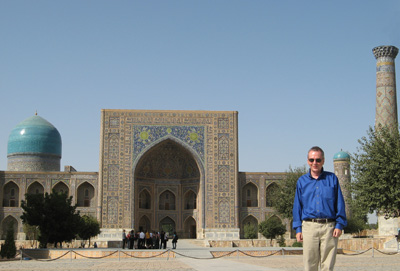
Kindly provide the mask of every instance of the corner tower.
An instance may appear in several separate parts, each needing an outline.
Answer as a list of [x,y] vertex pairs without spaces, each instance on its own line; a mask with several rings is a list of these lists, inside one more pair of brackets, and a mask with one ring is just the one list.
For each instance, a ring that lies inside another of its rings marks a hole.
[[377,61],[376,68],[376,104],[375,127],[379,125],[398,127],[397,105],[395,71],[395,64],[394,60],[398,53],[398,48],[391,46],[381,46],[373,48],[373,53]]
[[346,207],[346,214],[347,218],[351,218],[352,212],[351,214],[350,202],[351,198],[350,187],[351,178],[350,169],[350,155],[345,152],[341,151],[337,153],[336,153],[333,158],[334,167],[334,171],[339,180],[339,181],[344,198]]
[[49,122],[36,114],[33,116],[26,119],[17,125],[11,132],[9,136],[7,155],[8,160],[7,169],[9,171],[60,171],[61,149],[62,146],[61,137],[57,129]]

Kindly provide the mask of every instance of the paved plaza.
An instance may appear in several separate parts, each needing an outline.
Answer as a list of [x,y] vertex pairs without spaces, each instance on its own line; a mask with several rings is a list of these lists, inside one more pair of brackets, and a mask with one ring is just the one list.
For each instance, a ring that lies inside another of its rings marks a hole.
[[[257,271],[261,270],[272,271],[286,270],[289,271],[303,271],[302,255],[275,255],[267,257],[233,256],[218,258],[219,259],[212,258],[210,251],[232,251],[239,250],[243,251],[260,250],[275,250],[279,248],[266,247],[262,248],[208,248],[195,246],[190,242],[179,240],[178,249],[173,251],[177,253],[176,258],[166,257],[162,258],[158,257],[148,258],[122,258],[80,259],[62,259],[50,261],[46,260],[26,260],[0,261],[0,271],[17,270],[38,270],[42,271],[53,270],[61,271],[72,270],[76,271],[87,270],[144,270],[148,271],[155,270],[207,271],[223,271],[227,270],[248,271]],[[350,255],[338,254],[335,271],[389,271],[400,270],[400,254],[383,253],[376,250],[369,250],[363,254]],[[120,250],[121,255],[130,250]]]
[[[0,262],[0,270],[42,270],[40,271],[55,270],[61,271],[68,270],[148,270],[175,270],[190,271],[194,270],[205,271],[235,270],[248,271],[265,270],[269,271],[278,270],[299,271],[303,270],[302,260],[302,256],[293,256],[273,256],[264,258],[244,257],[228,257],[220,259],[212,259],[206,260],[187,258],[161,258],[139,259],[135,258],[129,259],[112,259],[84,260],[80,259],[74,260],[59,260],[47,262],[31,260],[17,261],[8,261]],[[354,256],[338,255],[335,271],[351,271],[355,270],[366,271],[390,271],[399,270],[400,262],[400,254],[392,255],[375,254],[373,258],[371,253]]]

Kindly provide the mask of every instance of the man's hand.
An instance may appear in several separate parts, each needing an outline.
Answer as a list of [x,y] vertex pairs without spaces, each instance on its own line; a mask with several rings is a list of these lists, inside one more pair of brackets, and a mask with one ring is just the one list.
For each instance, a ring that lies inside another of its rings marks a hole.
[[333,232],[333,237],[335,237],[339,238],[341,236],[342,232],[342,230],[335,228]]
[[296,233],[296,236],[297,242],[303,242],[303,237],[302,232],[298,232],[300,233]]

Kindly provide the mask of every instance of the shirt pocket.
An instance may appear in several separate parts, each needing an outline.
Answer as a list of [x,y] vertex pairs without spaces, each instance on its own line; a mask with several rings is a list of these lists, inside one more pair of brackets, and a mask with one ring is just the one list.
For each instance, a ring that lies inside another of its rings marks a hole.
[[335,197],[335,187],[325,186],[323,186],[322,189],[322,196],[326,199],[333,200]]

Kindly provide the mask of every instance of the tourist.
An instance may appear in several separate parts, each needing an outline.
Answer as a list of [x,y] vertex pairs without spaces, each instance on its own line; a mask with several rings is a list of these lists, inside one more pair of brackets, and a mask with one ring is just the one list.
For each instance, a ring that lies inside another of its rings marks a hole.
[[157,234],[158,233],[154,232],[152,234],[152,248],[154,249],[158,247],[156,247],[157,243]]
[[303,242],[303,256],[304,266],[306,271],[317,271],[320,265],[322,270],[333,270],[336,258],[338,239],[342,233],[343,228],[347,225],[344,200],[339,183],[338,179],[335,174],[323,170],[324,160],[324,153],[322,149],[318,147],[312,147],[308,153],[307,162],[310,168],[308,173],[300,177],[297,182],[293,211],[293,227],[296,231],[296,238],[298,242]]
[[129,230],[126,236],[126,246],[129,250],[130,244],[130,233]]
[[148,230],[146,230],[145,236],[146,242],[145,246],[147,247],[145,248],[150,248],[150,243],[151,245],[150,240],[151,242],[150,235],[150,234]]
[[160,248],[160,232],[157,232],[156,235],[156,243],[155,248],[158,249]]
[[133,230],[131,230],[129,237],[129,249],[133,249],[134,248],[135,234]]
[[179,237],[178,236],[176,232],[174,232],[172,241],[173,249],[176,249],[176,244],[178,240]]
[[162,231],[160,233],[160,248],[161,250],[164,246],[165,249],[164,245],[165,233],[166,232]]
[[145,246],[145,232],[144,234],[143,229],[139,234],[138,250],[139,249],[143,249]]
[[163,248],[166,249],[167,247],[167,243],[169,239],[168,232],[165,232],[164,238],[163,242],[164,240]]
[[125,229],[123,229],[122,238],[122,248],[125,249],[125,245],[127,240],[126,233]]

